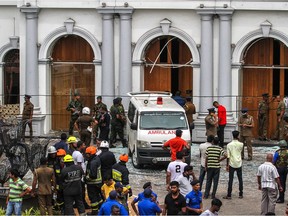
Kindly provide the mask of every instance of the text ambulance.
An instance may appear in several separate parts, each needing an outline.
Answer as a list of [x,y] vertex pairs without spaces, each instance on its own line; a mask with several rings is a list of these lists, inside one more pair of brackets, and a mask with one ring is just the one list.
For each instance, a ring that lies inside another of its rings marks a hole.
[[[165,92],[155,92],[145,91],[143,92],[127,93],[131,97],[128,110],[127,130],[129,154],[132,156],[132,162],[134,167],[139,168],[146,164],[169,164],[171,156],[169,151],[162,149],[163,143],[170,139],[175,137],[175,131],[180,128],[183,132],[181,138],[187,141],[190,146],[191,142],[191,137],[188,122],[184,110],[176,101],[171,98],[171,93]],[[190,151],[187,152],[186,163],[190,164],[191,158]]]

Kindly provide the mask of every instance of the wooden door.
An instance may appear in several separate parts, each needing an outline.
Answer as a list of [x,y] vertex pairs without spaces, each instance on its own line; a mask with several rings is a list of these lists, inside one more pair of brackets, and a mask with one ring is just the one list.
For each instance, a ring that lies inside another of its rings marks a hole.
[[54,61],[52,67],[52,96],[51,100],[52,104],[52,130],[69,130],[70,112],[66,111],[66,108],[70,100],[72,99],[75,92],[79,92],[81,96],[81,102],[86,106],[92,108],[95,103],[94,95],[95,83],[95,68],[92,62],[94,55],[91,46],[83,39],[77,36],[67,36],[69,37],[62,38],[57,42],[54,48],[52,57]]
[[[262,93],[269,93],[270,97],[268,127],[268,138],[271,138],[275,130],[277,122],[276,119],[276,110],[278,103],[276,100],[272,100],[272,97],[278,95],[284,96],[288,94],[288,89],[285,84],[285,80],[288,79],[288,75],[287,70],[280,68],[287,66],[288,61],[287,58],[288,49],[284,44],[271,38],[265,38],[252,42],[245,54],[244,58],[245,64],[243,67],[243,79],[242,88],[243,90],[242,107],[248,107],[250,115],[253,115],[255,121],[255,125],[253,132],[254,137],[258,138],[258,124],[257,117],[258,103],[262,98]],[[287,73],[286,79],[284,78]]]
[[[161,37],[151,42],[146,50],[145,58],[147,63],[144,69],[144,90],[167,91],[174,93],[176,90],[180,90],[182,92],[182,96],[192,96],[191,91],[192,93],[193,74],[191,65],[189,64],[192,57],[190,50],[184,42],[176,38],[168,37]],[[176,77],[174,74],[171,73],[176,73]],[[184,65],[187,63],[188,66]]]

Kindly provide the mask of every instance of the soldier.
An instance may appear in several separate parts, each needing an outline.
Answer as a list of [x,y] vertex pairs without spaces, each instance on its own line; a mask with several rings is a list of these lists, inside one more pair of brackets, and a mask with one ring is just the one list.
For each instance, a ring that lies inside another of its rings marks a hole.
[[285,140],[281,140],[279,143],[279,145],[280,149],[275,152],[273,160],[273,163],[276,167],[279,174],[281,184],[283,188],[283,191],[279,191],[279,197],[276,202],[277,203],[284,203],[285,194],[286,186],[287,173],[288,157],[287,143]]
[[[254,123],[253,116],[252,116],[248,114],[248,110],[247,108],[243,108],[241,111],[242,114],[239,119],[240,134],[240,142],[247,146],[248,157],[248,161],[252,160],[253,153],[252,146],[252,142],[251,142],[253,134],[252,135],[252,130],[254,126]],[[244,149],[243,147],[242,154],[242,159],[244,159]]]
[[102,108],[100,108],[100,112],[101,114],[98,120],[99,127],[100,129],[100,133],[99,138],[102,140],[109,140],[110,123],[110,119],[111,119],[106,107]]
[[111,118],[111,130],[110,141],[111,147],[116,147],[113,145],[116,141],[117,133],[120,138],[123,146],[123,147],[127,147],[127,144],[125,139],[124,138],[124,128],[126,121],[124,108],[119,98],[117,98],[113,100],[113,104],[110,109]]
[[75,123],[75,127],[78,132],[79,132],[81,141],[82,141],[87,145],[85,146],[90,146],[92,131],[94,125],[98,123],[91,115],[90,117],[90,110],[88,107],[84,107],[82,111],[83,115],[78,118]]
[[[186,100],[186,102],[184,106],[183,107],[185,111],[189,124],[189,127],[191,127],[191,125],[193,122],[193,114],[196,114],[196,110],[195,106],[192,102],[192,98],[191,97],[187,97]],[[190,132],[192,129],[194,128],[190,128]]]
[[283,137],[286,141],[287,143],[288,141],[288,115],[284,115],[283,120],[284,120],[283,123]]
[[278,104],[276,112],[277,118],[277,124],[276,129],[274,135],[272,139],[279,140],[283,139],[283,118],[285,111],[285,104],[283,100],[282,100],[280,95],[279,94],[276,98]]
[[262,96],[263,99],[259,102],[258,109],[258,132],[259,140],[267,141],[267,121],[268,117],[269,105],[268,98],[269,100],[269,94],[267,93],[262,94]]
[[80,95],[77,93],[74,94],[74,99],[70,101],[66,109],[66,110],[71,112],[71,117],[69,127],[69,135],[73,135],[73,133],[74,125],[76,121],[79,117],[83,107],[82,103],[80,101]]
[[217,135],[217,132],[218,120],[215,114],[215,108],[210,108],[208,109],[209,113],[205,118],[206,132],[206,136],[212,135],[215,136]]
[[[101,111],[100,113],[101,108],[104,109],[104,107],[107,111],[107,105],[102,102],[102,96],[98,96],[97,98],[97,102],[94,107],[93,111],[94,119],[98,121],[101,116]],[[94,141],[98,136],[98,126],[100,125],[95,125],[93,129],[93,133]]]
[[32,125],[32,121],[34,105],[30,102],[31,96],[26,94],[25,94],[24,98],[25,102],[24,103],[22,115],[22,139],[25,143],[25,137],[26,125],[28,125],[30,130],[30,141],[32,141],[33,132]]

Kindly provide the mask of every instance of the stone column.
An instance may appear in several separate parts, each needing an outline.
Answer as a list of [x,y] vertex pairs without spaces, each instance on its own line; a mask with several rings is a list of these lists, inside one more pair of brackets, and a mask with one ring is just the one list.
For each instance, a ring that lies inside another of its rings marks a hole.
[[201,15],[201,47],[200,78],[200,98],[199,115],[206,115],[207,111],[207,108],[211,107],[213,102],[212,100],[213,92],[213,19],[214,11],[210,9],[209,10],[205,9],[200,9],[196,12]]
[[104,104],[105,103],[109,103],[107,102],[112,101],[115,95],[115,85],[114,62],[114,10],[111,8],[99,8],[98,11],[102,16],[102,71],[102,85],[101,90]]
[[38,7],[30,6],[32,7],[22,6],[20,9],[21,12],[25,14],[26,20],[26,34],[25,39],[26,37],[25,46],[26,53],[25,58],[25,80],[26,92],[24,92],[24,94],[28,94],[32,96],[31,100],[34,105],[34,107],[39,107],[39,84],[38,61],[38,51],[37,47],[38,37],[38,14],[40,10]]
[[219,103],[224,105],[226,107],[227,113],[227,115],[230,111],[231,117],[232,105],[231,103],[232,101],[231,95],[232,91],[232,84],[231,57],[231,19],[233,11],[233,9],[224,9],[216,11],[219,16],[220,21],[219,26],[219,61],[218,84],[218,97]]
[[115,10],[120,14],[120,37],[119,60],[119,96],[122,97],[122,102],[126,110],[128,107],[129,99],[127,95],[127,93],[132,91],[132,18],[133,8],[123,8]]

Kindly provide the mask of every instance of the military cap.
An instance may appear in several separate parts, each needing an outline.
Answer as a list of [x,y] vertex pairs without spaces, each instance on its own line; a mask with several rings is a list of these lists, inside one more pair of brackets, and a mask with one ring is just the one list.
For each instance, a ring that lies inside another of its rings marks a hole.
[[269,95],[269,93],[264,93],[263,92],[262,97],[268,97]]
[[143,189],[146,189],[147,187],[151,187],[151,182],[147,182],[143,185]]
[[80,95],[77,91],[76,93],[75,91],[74,96],[80,96]]
[[122,101],[122,98],[120,97],[115,98],[120,102]]
[[119,103],[119,101],[116,97],[114,100],[113,98],[113,104],[115,105]]
[[248,109],[246,108],[242,108],[241,112],[243,113],[247,113],[248,111]]
[[97,99],[102,99],[102,96],[97,96]]
[[32,97],[30,95],[26,94],[25,93],[24,98],[30,99]]
[[215,108],[210,108],[206,110],[210,111],[208,112],[210,113],[211,112],[215,112]]

